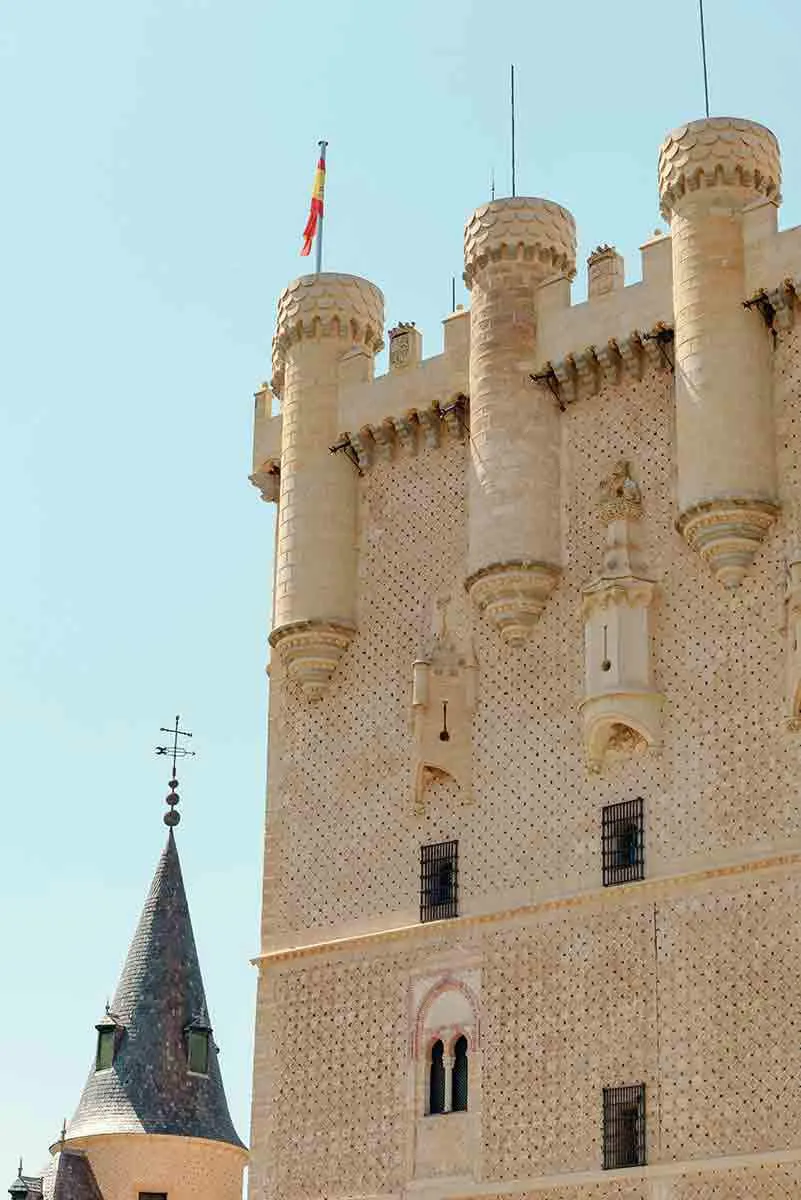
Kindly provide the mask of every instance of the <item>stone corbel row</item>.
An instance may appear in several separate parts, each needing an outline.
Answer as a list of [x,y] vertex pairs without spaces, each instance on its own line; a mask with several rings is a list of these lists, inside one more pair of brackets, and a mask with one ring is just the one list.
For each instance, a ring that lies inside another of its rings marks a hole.
[[646,332],[634,331],[623,339],[612,338],[603,346],[589,346],[585,350],[568,354],[556,363],[548,362],[533,378],[539,385],[549,387],[563,411],[569,404],[597,393],[605,383],[616,385],[629,380],[639,380],[652,370],[672,370],[673,363],[672,354],[673,329],[660,321],[652,330]]
[[361,471],[365,471],[378,462],[391,461],[399,454],[416,454],[421,447],[435,448],[446,438],[464,440],[468,426],[468,399],[460,394],[446,405],[410,410],[400,417],[388,417],[378,425],[365,425],[357,433],[344,433],[339,440],[339,444],[348,444],[352,448]]

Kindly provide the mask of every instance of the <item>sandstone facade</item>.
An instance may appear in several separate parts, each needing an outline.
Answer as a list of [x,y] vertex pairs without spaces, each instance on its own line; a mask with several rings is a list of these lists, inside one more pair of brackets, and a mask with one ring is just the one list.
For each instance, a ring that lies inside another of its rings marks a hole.
[[[253,482],[279,506],[269,729],[269,776],[250,1173],[250,1198],[523,1196],[545,1200],[778,1200],[801,1195],[801,935],[801,807],[798,803],[801,573],[801,228],[778,233],[779,151],[770,132],[743,120],[698,121],[670,135],[660,152],[660,196],[672,230],[643,246],[643,281],[624,288],[619,257],[606,246],[593,255],[589,301],[571,306],[573,219],[559,206],[532,199],[497,201],[472,215],[465,236],[471,310],[446,319],[444,354],[421,359],[417,331],[399,326],[387,376],[374,378],[373,355],[383,339],[381,294],[365,281],[329,274],[293,285],[281,306],[273,385],[283,413],[272,418],[269,388],[257,400]],[[604,809],[642,800],[642,877],[604,887]],[[611,1161],[603,1090],[644,1084],[643,1151],[634,1165]],[[457,915],[421,922],[421,846],[458,842]],[[467,1109],[432,1113],[432,1054],[440,1041],[448,1083],[445,1107],[455,1109],[453,1047],[462,1035],[468,1043]]]

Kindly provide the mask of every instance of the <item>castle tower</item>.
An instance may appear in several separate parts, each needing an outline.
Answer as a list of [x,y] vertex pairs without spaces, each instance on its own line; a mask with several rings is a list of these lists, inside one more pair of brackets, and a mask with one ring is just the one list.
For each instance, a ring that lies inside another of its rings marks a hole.
[[372,379],[373,357],[382,346],[383,296],[370,282],[351,275],[323,273],[294,280],[280,298],[274,346],[273,390],[280,396],[283,428],[280,458],[280,496],[272,643],[285,658],[292,676],[310,699],[319,699],[327,689],[332,674],[356,631],[356,522],[357,478],[353,467],[342,454],[331,453],[339,432],[339,391],[343,370],[353,378]]
[[572,215],[558,205],[542,199],[520,197],[497,200],[476,210],[466,225],[464,239],[465,267],[464,280],[471,293],[470,346],[471,458],[469,472],[469,539],[467,588],[472,598],[509,644],[521,644],[529,635],[559,577],[561,566],[560,498],[560,419],[553,399],[532,388],[530,374],[538,362],[537,332],[539,299],[542,285],[575,273],[575,227]]
[[[394,327],[388,374],[372,378],[379,300],[370,298],[373,334],[346,328],[347,314],[373,290],[342,275],[297,282],[280,303],[276,382],[285,411],[272,417],[263,392],[257,404],[252,481],[279,507],[274,652],[271,659],[267,812],[249,1177],[250,1200],[784,1200],[801,1195],[801,944],[797,916],[801,893],[801,566],[801,229],[777,229],[778,152],[772,134],[746,121],[695,122],[667,139],[660,160],[660,195],[672,229],[645,242],[638,282],[627,285],[623,258],[604,243],[590,256],[587,300],[571,303],[575,234],[569,213],[545,200],[511,198],[479,208],[466,224],[465,271],[472,308],[446,317],[443,353],[424,358],[412,322]],[[336,663],[324,648],[333,628],[347,654],[322,704],[310,704]],[[730,594],[758,550],[739,597]]]
[[247,1153],[232,1124],[221,1077],[174,833],[178,818],[174,806],[178,798],[173,785],[168,801],[173,807],[164,818],[170,828],[114,997],[98,1022],[94,1060],[75,1113],[51,1150],[52,1158],[42,1179],[29,1181],[29,1200],[34,1200],[38,1186],[45,1200],[216,1200],[240,1200]]
[[780,199],[780,158],[776,137],[765,127],[739,118],[711,118],[685,125],[668,135],[659,152],[659,182],[662,213],[671,223],[675,325],[678,526],[688,543],[699,551],[721,583],[732,590],[740,584],[777,512],[776,457],[772,405],[770,336],[764,325],[743,307],[747,294],[744,218],[749,206]]

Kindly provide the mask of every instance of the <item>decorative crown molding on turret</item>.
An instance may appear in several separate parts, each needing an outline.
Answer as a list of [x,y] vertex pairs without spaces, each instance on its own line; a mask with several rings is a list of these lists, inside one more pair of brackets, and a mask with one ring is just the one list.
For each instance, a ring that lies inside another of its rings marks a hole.
[[658,171],[661,213],[668,220],[688,193],[693,193],[704,187],[723,186],[740,188],[755,197],[762,196],[776,203],[780,203],[781,171],[778,141],[772,132],[760,124],[740,118],[718,117],[693,121],[676,129],[667,135],[660,149]]
[[383,295],[375,285],[360,277],[334,273],[321,273],[301,277],[290,283],[279,298],[276,329],[273,341],[273,368],[272,389],[279,397],[283,391],[286,354],[290,346],[304,340],[330,337],[345,340],[350,346],[363,345],[373,355],[383,349]]
[[497,200],[476,209],[466,225],[464,235],[464,283],[470,289],[482,269],[491,261],[520,259],[531,264],[539,264],[542,280],[565,276],[572,279],[576,272],[576,234],[574,217],[557,203],[534,197],[516,197]]

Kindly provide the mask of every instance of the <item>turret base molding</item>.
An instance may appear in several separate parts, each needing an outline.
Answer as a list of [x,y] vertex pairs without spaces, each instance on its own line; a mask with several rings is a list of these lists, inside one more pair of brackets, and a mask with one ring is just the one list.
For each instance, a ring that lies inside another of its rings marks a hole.
[[703,502],[683,512],[676,522],[676,527],[691,548],[695,549],[709,566],[717,580],[731,591],[738,587],[752,564],[768,531],[778,516],[779,508],[774,502],[731,498]]
[[550,595],[559,581],[561,569],[554,564],[525,562],[520,561],[492,565],[481,569],[466,580],[465,586],[471,598],[499,632],[503,641],[509,646],[520,646],[527,640],[543,611]]
[[308,620],[288,624],[273,631],[269,639],[270,645],[279,651],[286,666],[290,678],[299,684],[308,699],[314,701],[322,699],[329,690],[332,675],[357,632],[354,626],[325,621]]

